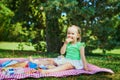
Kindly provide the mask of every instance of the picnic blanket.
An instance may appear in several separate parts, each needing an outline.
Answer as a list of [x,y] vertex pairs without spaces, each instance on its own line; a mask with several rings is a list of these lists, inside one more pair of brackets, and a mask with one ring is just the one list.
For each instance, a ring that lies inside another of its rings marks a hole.
[[[32,77],[33,78],[48,77],[64,77],[74,75],[89,74],[95,74],[99,72],[106,72],[111,74],[115,73],[110,69],[106,68],[101,68],[97,66],[92,64],[88,64],[88,67],[93,71],[88,72],[90,71],[86,71],[82,69],[77,70],[75,69],[68,70],[57,72],[46,74],[42,74],[39,72],[32,73],[26,74],[22,73],[20,74],[6,75],[2,74],[2,73],[1,69],[2,70],[0,67],[0,80],[4,80],[2,79],[7,80],[5,79],[10,80],[14,80],[27,78]],[[23,58],[2,58],[4,59],[0,59],[0,64],[8,60],[15,60],[24,61],[28,59]],[[23,68],[24,71],[28,71],[33,69],[32,68]]]

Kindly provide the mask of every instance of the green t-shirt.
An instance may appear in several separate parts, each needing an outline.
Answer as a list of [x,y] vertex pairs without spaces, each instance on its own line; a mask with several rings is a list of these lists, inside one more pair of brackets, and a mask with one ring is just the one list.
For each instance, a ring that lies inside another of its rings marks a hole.
[[85,47],[85,43],[81,42],[77,42],[76,44],[72,44],[68,43],[67,45],[66,52],[66,58],[74,60],[80,60],[81,58],[80,53],[80,49],[82,46]]

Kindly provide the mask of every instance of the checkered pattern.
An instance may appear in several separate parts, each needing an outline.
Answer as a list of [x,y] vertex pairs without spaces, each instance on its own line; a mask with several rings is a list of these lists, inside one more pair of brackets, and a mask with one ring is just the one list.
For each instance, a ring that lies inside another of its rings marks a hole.
[[[41,74],[40,72],[30,73],[18,74],[14,74],[10,76],[6,75],[3,75],[1,72],[1,68],[0,71],[0,80],[4,80],[2,79],[7,80],[5,79],[10,80],[14,80],[26,78],[30,77],[34,78],[47,77],[64,77],[73,75],[88,74],[94,74],[100,72],[107,72],[113,74],[111,73],[115,73],[110,69],[105,68],[101,68],[97,66],[90,64],[88,66],[92,71],[91,72],[80,69],[82,70],[78,70],[74,69],[64,71],[56,72],[48,74]],[[22,61],[27,59],[21,58],[12,58],[15,60],[19,60]],[[7,58],[5,59],[0,59],[0,63],[4,62],[5,61],[10,59]],[[24,68],[25,73],[26,72],[32,70],[34,70],[29,68]]]

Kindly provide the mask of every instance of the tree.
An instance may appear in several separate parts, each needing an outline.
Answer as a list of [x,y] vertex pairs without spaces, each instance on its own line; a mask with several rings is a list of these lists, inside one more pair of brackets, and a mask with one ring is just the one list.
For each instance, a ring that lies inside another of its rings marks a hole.
[[[0,40],[4,40],[4,38],[6,38],[9,34],[9,28],[8,27],[10,26],[10,22],[11,22],[13,15],[14,17],[14,12],[12,11],[8,8],[1,2],[0,3],[0,37],[1,35]],[[3,33],[4,33],[4,34],[3,35]]]
[[[34,46],[34,44],[37,45],[36,48],[42,47],[38,45],[41,45],[40,41],[46,41],[47,45],[47,51],[50,52],[59,52],[60,46],[61,48],[62,41],[64,41],[65,33],[68,26],[72,24],[80,26],[82,30],[82,40],[85,41],[86,45],[86,49],[89,54],[93,49],[97,49],[98,48],[102,49],[105,54],[106,49],[107,50],[109,50],[113,49],[120,44],[119,41],[119,35],[120,17],[119,19],[120,13],[119,14],[120,8],[120,4],[119,0],[31,0],[27,1],[23,0],[2,0],[9,9],[14,12],[15,15],[13,16],[11,21],[9,22],[12,23],[14,26],[14,28],[17,27],[16,25],[22,26],[22,28],[19,32],[22,41],[30,41]],[[20,24],[20,25],[18,24],[19,22]]]
[[[114,18],[119,16],[119,11],[118,13],[120,4],[118,1],[119,0],[113,1],[108,0],[106,1],[102,1],[96,0],[95,15],[90,18],[91,31],[92,31],[90,35],[91,35],[91,38],[89,39],[92,39],[91,44],[94,46],[103,50],[103,53],[106,53],[106,50],[111,50],[115,48],[118,43],[118,40],[117,42],[114,36],[116,35],[115,32],[117,31],[116,29],[119,25],[119,19],[116,19]],[[120,34],[117,34],[117,36],[118,35]]]
[[[68,22],[70,22],[69,19],[70,15],[68,13],[72,14],[72,12],[74,8],[77,3],[76,1],[72,0],[58,0],[60,1],[54,0],[50,0],[45,3],[43,5],[46,15],[46,34],[47,48],[48,52],[59,52],[59,50],[61,46],[63,38],[63,36],[65,37],[65,35],[63,35],[61,34],[65,34],[66,29],[67,25],[68,25],[72,24]],[[67,15],[67,19],[66,17]]]
[[[54,51],[57,46],[56,46],[57,44],[60,45],[59,42],[59,41],[63,40],[58,37],[59,33],[60,35],[61,29],[60,31],[59,26],[58,19],[60,18],[60,14],[63,12],[67,13],[67,25],[74,24],[80,26],[82,29],[83,34],[82,32],[83,39],[86,43],[87,47],[87,51],[90,52],[94,49],[98,48],[102,49],[105,54],[106,49],[107,50],[110,50],[116,47],[117,43],[118,43],[115,39],[114,37],[116,29],[119,25],[118,23],[117,23],[113,20],[114,16],[120,15],[119,14],[119,8],[120,4],[118,0],[114,1],[109,0],[103,1],[105,0],[76,0],[58,0],[60,1],[50,0],[52,1],[47,1],[45,4],[47,5],[45,6],[47,19],[46,18],[47,24],[47,37],[48,51]],[[117,21],[119,21],[118,19]],[[62,27],[64,27],[63,25]]]
[[[1,2],[10,10],[14,12],[14,16],[11,17],[11,21],[9,21],[9,27],[5,28],[11,31],[7,31],[9,34],[9,36],[5,38],[9,38],[9,40],[10,41],[17,41],[22,42],[24,41],[32,43],[32,44],[35,48],[35,49],[39,51],[40,49],[41,51],[41,47],[45,46],[43,47],[46,48],[45,47],[46,44],[43,44],[43,41],[45,41],[45,25],[44,14],[42,10],[40,9],[40,5],[41,1],[35,0],[31,0],[27,1],[23,0],[2,0]],[[4,39],[4,40],[8,40],[8,39]],[[5,24],[4,27],[6,26]],[[11,29],[10,27],[11,24]],[[43,49],[44,50],[46,49]]]

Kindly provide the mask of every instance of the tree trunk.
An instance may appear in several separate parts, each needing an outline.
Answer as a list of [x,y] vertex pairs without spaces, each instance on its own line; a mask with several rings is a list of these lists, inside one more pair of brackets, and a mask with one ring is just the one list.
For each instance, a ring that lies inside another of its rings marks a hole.
[[47,52],[51,52],[49,53],[54,52],[61,52],[59,51],[60,49],[62,41],[61,43],[61,41],[60,34],[59,36],[60,32],[58,22],[58,18],[53,18],[51,19],[45,19],[47,20],[46,31],[46,36],[47,48]]

